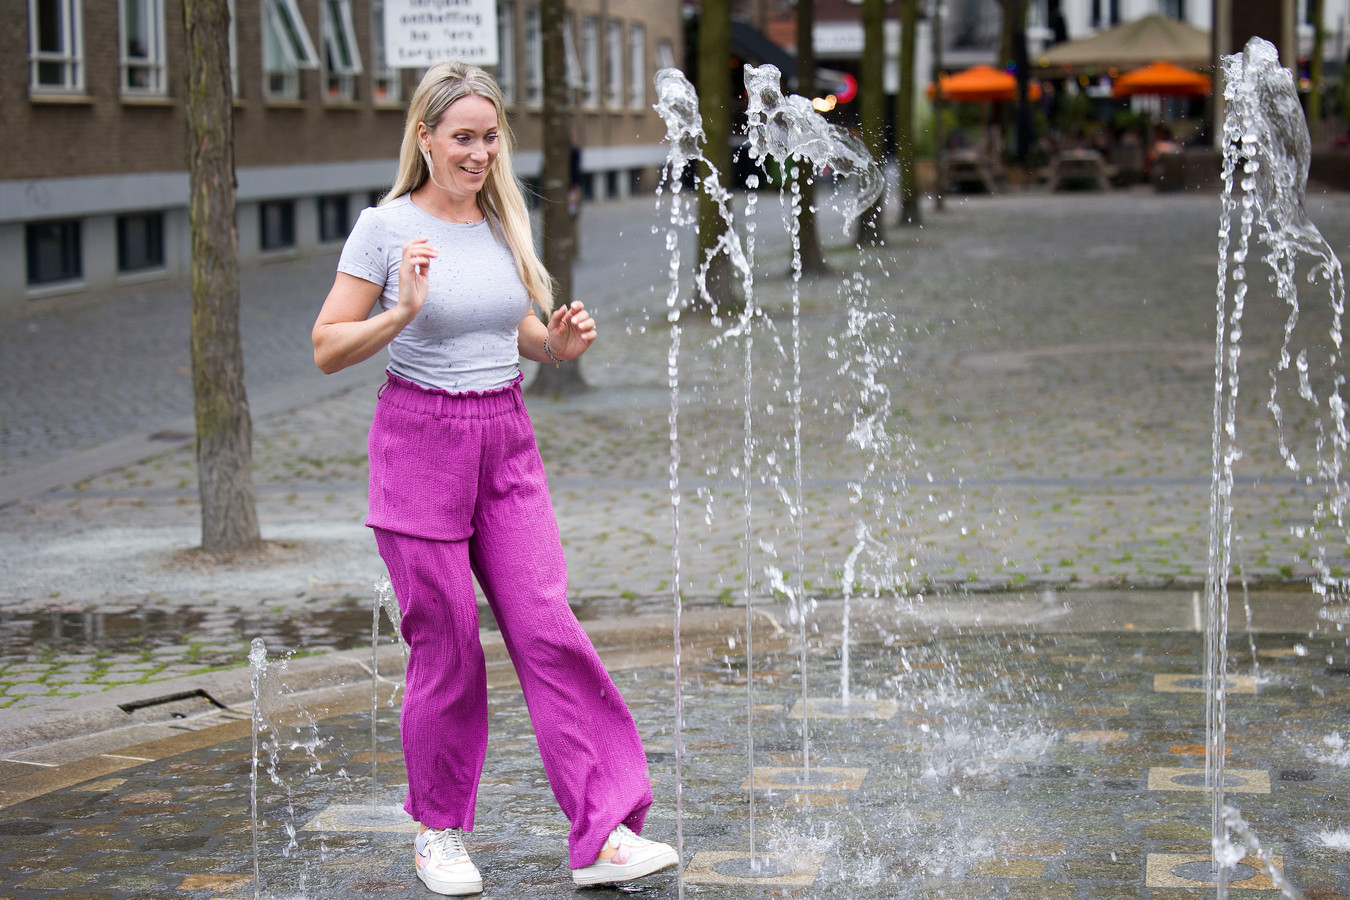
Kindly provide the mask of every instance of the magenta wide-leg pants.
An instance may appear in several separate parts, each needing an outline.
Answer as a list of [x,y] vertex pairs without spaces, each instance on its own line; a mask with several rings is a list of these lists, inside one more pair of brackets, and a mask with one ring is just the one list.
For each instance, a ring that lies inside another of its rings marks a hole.
[[382,391],[370,434],[370,518],[402,612],[402,632],[411,649],[402,713],[402,737],[408,777],[407,813],[427,827],[472,829],[477,790],[486,754],[488,727],[486,675],[472,576],[476,576],[499,626],[522,687],[547,776],[559,806],[570,821],[569,866],[575,869],[594,863],[611,829],[622,822],[639,833],[652,799],[645,754],[631,714],[566,601],[566,567],[545,476],[518,384],[486,393],[454,394],[430,390],[392,376]]

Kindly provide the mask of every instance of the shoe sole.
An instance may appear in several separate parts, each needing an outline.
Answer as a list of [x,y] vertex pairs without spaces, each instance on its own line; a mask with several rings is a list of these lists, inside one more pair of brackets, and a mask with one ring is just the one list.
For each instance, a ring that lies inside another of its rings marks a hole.
[[428,877],[421,868],[416,868],[416,874],[427,889],[435,893],[446,896],[467,896],[482,893],[482,883],[481,878],[475,882],[438,882]]
[[678,855],[673,850],[669,853],[657,856],[639,863],[621,867],[615,867],[590,874],[573,873],[573,882],[579,886],[590,886],[631,881],[676,866],[678,862]]

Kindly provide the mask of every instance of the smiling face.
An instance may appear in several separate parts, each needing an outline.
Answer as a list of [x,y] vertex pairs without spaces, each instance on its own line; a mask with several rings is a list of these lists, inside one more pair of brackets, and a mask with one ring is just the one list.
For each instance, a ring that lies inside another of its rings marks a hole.
[[430,153],[435,183],[458,199],[474,195],[482,188],[488,172],[499,154],[499,126],[497,110],[492,101],[477,95],[469,95],[460,98],[449,106],[434,129],[428,129],[424,122],[418,126],[419,143],[423,150]]

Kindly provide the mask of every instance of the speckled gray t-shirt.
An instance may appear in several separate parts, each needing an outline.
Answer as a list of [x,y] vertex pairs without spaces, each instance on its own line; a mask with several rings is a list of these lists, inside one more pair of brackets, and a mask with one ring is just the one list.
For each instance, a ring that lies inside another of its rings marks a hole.
[[382,206],[364,209],[348,237],[337,270],[383,286],[379,304],[386,310],[397,304],[399,267],[404,244],[423,236],[439,254],[430,265],[428,296],[417,317],[389,344],[389,372],[424,386],[455,392],[491,390],[509,385],[519,376],[518,325],[531,310],[529,296],[517,273],[511,251],[495,237],[486,221],[471,225],[451,223],[423,211],[405,194]]

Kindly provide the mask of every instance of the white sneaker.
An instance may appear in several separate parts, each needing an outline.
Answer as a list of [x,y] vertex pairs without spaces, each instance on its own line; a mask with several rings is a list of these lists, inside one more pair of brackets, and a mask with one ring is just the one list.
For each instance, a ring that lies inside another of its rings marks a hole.
[[436,894],[456,896],[470,895],[482,892],[482,880],[479,872],[470,859],[463,840],[464,833],[462,829],[425,829],[415,839],[415,863],[417,875],[427,888]]
[[611,833],[596,862],[584,868],[571,870],[574,883],[583,886],[628,881],[674,866],[678,863],[678,855],[670,845],[645,839],[637,835],[624,825],[620,824]]

